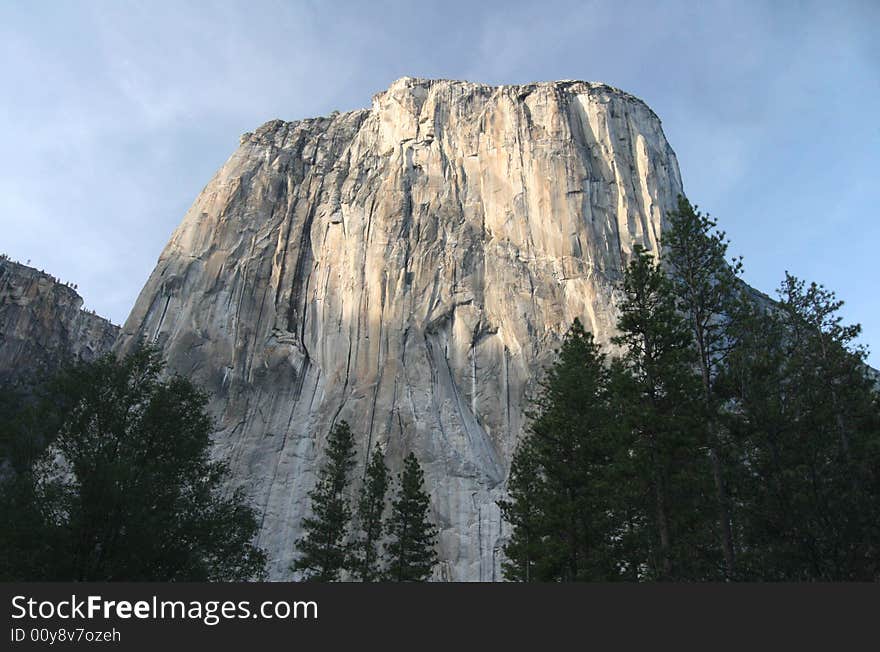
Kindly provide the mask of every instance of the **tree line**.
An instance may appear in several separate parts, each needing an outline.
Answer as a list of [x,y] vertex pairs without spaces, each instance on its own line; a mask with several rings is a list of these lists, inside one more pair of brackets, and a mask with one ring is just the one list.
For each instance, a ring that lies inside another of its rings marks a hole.
[[741,259],[727,260],[728,241],[714,220],[681,197],[664,233],[661,257],[637,246],[620,284],[620,314],[611,351],[603,351],[577,320],[569,330],[535,400],[529,428],[514,454],[502,513],[513,529],[505,550],[504,577],[514,581],[709,581],[880,581],[880,405],[876,385],[865,366],[866,350],[854,344],[860,327],[844,325],[838,311],[842,304],[832,292],[786,273],[777,302],[757,295],[740,280]]

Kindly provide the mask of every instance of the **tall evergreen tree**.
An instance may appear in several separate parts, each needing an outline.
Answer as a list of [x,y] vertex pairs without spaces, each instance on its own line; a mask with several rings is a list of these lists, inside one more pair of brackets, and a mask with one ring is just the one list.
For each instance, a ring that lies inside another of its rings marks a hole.
[[382,577],[380,546],[384,528],[383,516],[385,509],[385,499],[389,482],[387,469],[382,452],[377,446],[367,467],[363,486],[360,491],[357,507],[357,521],[361,531],[353,544],[352,561],[355,577],[365,582],[377,581]]
[[735,328],[737,345],[731,352],[716,387],[731,407],[722,414],[735,449],[733,472],[729,477],[732,493],[738,496],[740,532],[738,562],[738,579],[791,579],[788,568],[802,564],[793,545],[802,536],[796,532],[799,520],[791,502],[790,469],[793,461],[787,450],[792,432],[789,397],[793,389],[785,377],[786,336],[782,321],[772,309],[746,300],[741,307]]
[[630,480],[614,490],[626,494],[631,505],[643,507],[641,520],[651,531],[640,541],[645,550],[631,550],[628,557],[642,559],[644,579],[705,579],[717,576],[717,560],[713,560],[705,537],[707,520],[702,497],[708,490],[703,464],[705,449],[699,437],[703,406],[699,399],[700,382],[695,373],[690,331],[677,311],[669,280],[647,251],[637,245],[632,260],[625,271],[618,329],[620,334],[612,340],[623,349],[621,364],[615,367],[623,372],[615,375],[615,399],[621,403],[621,419],[628,429],[630,454],[621,458],[632,467]]
[[392,512],[388,524],[389,540],[385,548],[386,554],[386,578],[391,581],[404,582],[420,582],[428,580],[437,561],[436,545],[437,529],[428,519],[429,505],[429,498],[424,489],[424,474],[414,454],[410,452],[405,459],[396,497],[392,505]]
[[880,413],[877,393],[864,368],[864,352],[852,344],[859,327],[843,325],[838,312],[841,304],[832,293],[815,284],[808,285],[787,273],[776,306],[755,306],[743,325],[724,380],[736,407],[729,420],[743,454],[739,493],[742,504],[743,562],[746,577],[794,581],[811,580],[876,580],[880,574],[880,527],[880,497],[877,470],[880,466]]
[[613,453],[620,449],[615,438],[618,432],[611,413],[608,394],[608,371],[598,347],[579,321],[575,321],[565,337],[555,365],[548,370],[531,416],[530,428],[519,444],[513,459],[508,485],[509,499],[500,503],[503,515],[513,526],[511,538],[504,551],[508,561],[504,566],[505,577],[510,580],[553,581],[615,580],[623,571],[617,559],[614,512],[615,503],[609,498],[614,481],[610,474]]
[[685,198],[679,195],[677,210],[669,213],[669,224],[663,236],[664,260],[668,269],[678,308],[685,317],[691,332],[701,378],[706,419],[704,427],[714,485],[718,516],[720,548],[723,554],[727,577],[732,578],[736,575],[735,564],[736,548],[733,527],[732,504],[727,485],[727,468],[730,463],[726,455],[726,448],[719,417],[720,403],[715,383],[719,370],[731,347],[730,326],[739,297],[741,283],[738,277],[742,268],[741,259],[727,260],[728,243],[725,233],[717,228],[717,222],[708,215],[702,213]]
[[815,283],[808,284],[786,272],[785,278],[778,292],[792,339],[794,357],[803,384],[826,398],[821,404],[812,406],[814,410],[821,406],[825,412],[818,418],[826,423],[833,423],[831,429],[837,434],[841,457],[848,463],[852,462],[850,413],[859,414],[860,410],[855,406],[846,405],[854,396],[858,402],[862,398],[864,385],[870,385],[863,372],[866,352],[853,344],[861,331],[861,325],[844,325],[839,311],[843,304],[834,293]]
[[528,435],[519,442],[511,464],[507,486],[508,499],[499,503],[504,518],[512,527],[510,538],[504,547],[505,559],[502,563],[502,572],[505,580],[522,582],[539,581],[544,575],[548,559],[543,514],[543,507],[549,498],[545,493],[540,460],[541,451],[536,437]]
[[843,304],[834,293],[815,283],[808,284],[787,273],[779,292],[788,330],[793,342],[790,365],[798,396],[796,418],[801,437],[810,442],[810,472],[813,514],[823,524],[818,546],[824,561],[820,578],[840,581],[880,579],[880,427],[880,413],[875,382],[867,376],[865,369],[866,350],[854,344],[862,328],[858,325],[845,325],[839,311]]
[[342,572],[350,567],[349,552],[347,545],[352,515],[347,492],[350,480],[350,474],[355,464],[354,440],[348,422],[342,421],[332,428],[327,441],[326,460],[319,473],[317,484],[310,494],[312,515],[303,519],[304,535],[295,544],[300,557],[292,564],[291,570],[303,573],[304,580],[330,582],[339,580]]

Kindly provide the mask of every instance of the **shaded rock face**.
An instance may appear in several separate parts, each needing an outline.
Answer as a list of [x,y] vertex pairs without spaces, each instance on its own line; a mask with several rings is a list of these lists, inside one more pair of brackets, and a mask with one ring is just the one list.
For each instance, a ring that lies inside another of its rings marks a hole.
[[358,438],[359,469],[374,447],[382,447],[394,472],[407,452],[414,451],[425,470],[434,519],[440,530],[438,580],[498,580],[504,531],[496,502],[502,495],[511,455],[525,422],[523,411],[563,334],[577,316],[603,342],[614,333],[616,283],[635,244],[656,250],[663,218],[682,189],[677,163],[654,113],[637,98],[602,84],[563,82],[496,87],[460,82],[404,78],[373,98],[371,109],[294,122],[273,121],[242,137],[240,147],[205,188],[171,238],[124,327],[118,349],[126,352],[139,338],[159,342],[173,370],[190,376],[212,393],[212,408],[217,420],[216,451],[263,514],[259,543],[270,553],[272,579],[290,579],[289,567],[330,427],[345,418]]
[[45,273],[7,259],[0,259],[0,383],[29,379],[54,370],[63,365],[77,360],[90,361],[110,351],[119,333],[119,328],[107,320],[92,313],[82,310],[83,300],[76,291]]

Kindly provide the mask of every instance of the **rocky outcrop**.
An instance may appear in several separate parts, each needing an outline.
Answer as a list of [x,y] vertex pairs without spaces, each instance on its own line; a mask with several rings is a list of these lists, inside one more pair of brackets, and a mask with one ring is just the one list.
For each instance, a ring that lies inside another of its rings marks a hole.
[[89,361],[111,350],[120,329],[104,318],[82,309],[83,300],[74,289],[45,273],[2,257],[0,261],[0,383],[29,379],[54,370],[66,363],[78,360]]
[[496,500],[501,496],[511,454],[524,424],[523,410],[538,375],[574,318],[578,317],[604,342],[611,337],[615,320],[615,284],[635,244],[656,250],[664,219],[682,189],[677,163],[656,115],[642,101],[607,85],[573,81],[496,87],[460,82],[403,78],[374,98],[370,109],[293,122],[273,121],[242,137],[239,148],[204,189],[171,238],[123,328],[120,351],[145,338],[163,347],[172,370],[190,376],[213,394],[211,408],[217,420],[216,449],[263,514],[259,544],[270,552],[272,579],[291,578],[288,568],[330,427],[345,418],[358,436],[360,464],[374,447],[382,447],[393,470],[413,450],[424,467],[440,538],[439,580],[499,580],[500,549],[504,534]]

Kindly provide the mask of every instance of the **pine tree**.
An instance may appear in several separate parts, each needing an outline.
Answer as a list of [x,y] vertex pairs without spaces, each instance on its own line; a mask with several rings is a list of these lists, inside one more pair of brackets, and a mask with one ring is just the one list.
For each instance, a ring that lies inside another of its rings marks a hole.
[[620,448],[615,440],[617,430],[610,408],[607,388],[608,376],[604,357],[590,335],[577,319],[564,338],[556,363],[547,373],[531,414],[531,427],[519,444],[513,459],[508,484],[509,499],[499,503],[504,517],[513,527],[511,538],[504,550],[508,560],[503,567],[506,579],[524,581],[577,581],[617,579],[621,573],[615,535],[614,504],[611,498],[614,479],[610,472],[613,467],[612,455]]
[[720,403],[715,383],[719,370],[731,348],[730,328],[742,285],[738,277],[742,269],[741,259],[727,260],[728,243],[725,233],[717,229],[717,222],[708,215],[703,214],[684,197],[679,196],[677,210],[669,213],[669,225],[663,236],[664,260],[668,268],[677,307],[685,317],[691,331],[701,378],[706,419],[704,427],[714,485],[718,516],[720,548],[724,557],[726,573],[729,578],[735,577],[736,544],[733,529],[732,504],[727,485],[727,468],[729,464],[720,427]]
[[707,489],[702,464],[705,453],[698,436],[703,404],[693,398],[699,395],[700,383],[695,373],[690,331],[677,311],[669,280],[650,254],[640,246],[636,246],[633,259],[625,271],[618,329],[620,334],[611,341],[624,349],[614,377],[615,400],[620,403],[620,417],[630,435],[627,446],[631,453],[623,458],[631,467],[628,480],[615,490],[627,494],[630,505],[640,508],[641,516],[637,521],[646,527],[648,536],[638,537],[636,529],[629,529],[629,538],[637,548],[626,553],[629,559],[640,559],[644,579],[704,579],[715,576],[711,568],[718,564],[705,554],[706,513],[701,498]]
[[424,489],[424,474],[414,454],[410,452],[404,460],[404,468],[399,480],[397,495],[392,505],[392,512],[388,525],[389,540],[385,548],[386,556],[386,580],[399,582],[408,581],[418,582],[425,581],[429,578],[437,561],[436,547],[437,529],[428,519],[429,505],[429,498]]
[[880,415],[875,388],[865,372],[863,351],[852,344],[860,328],[842,325],[838,311],[842,304],[830,291],[787,275],[779,291],[780,303],[767,308],[754,307],[744,325],[724,379],[736,409],[729,419],[743,454],[741,489],[744,572],[754,578],[794,581],[815,580],[876,580],[880,574],[880,514],[877,470],[880,466]]
[[786,272],[785,278],[778,292],[797,356],[798,368],[802,375],[812,375],[812,383],[807,376],[800,379],[826,398],[821,404],[825,409],[824,422],[833,422],[832,429],[839,439],[841,456],[847,463],[852,462],[849,415],[846,403],[851,389],[861,396],[861,388],[868,382],[863,372],[866,351],[853,345],[861,330],[860,325],[843,325],[839,311],[843,304],[834,294],[815,282],[809,285]]
[[311,501],[312,516],[303,519],[304,536],[296,541],[296,548],[300,556],[291,566],[291,570],[303,573],[304,580],[326,582],[338,581],[342,572],[350,567],[349,552],[347,545],[351,518],[351,510],[348,499],[349,476],[355,464],[354,440],[348,423],[343,421],[331,429],[327,442],[326,461],[320,471],[316,487],[308,494]]
[[815,283],[806,283],[787,273],[779,292],[792,347],[789,366],[797,391],[796,418],[802,441],[809,442],[811,507],[814,520],[823,524],[817,547],[823,560],[820,580],[877,580],[880,576],[880,420],[880,401],[874,381],[867,376],[865,369],[866,350],[854,344],[862,328],[858,325],[845,325],[839,312],[843,304],[834,293]]
[[794,579],[789,569],[802,565],[792,544],[801,537],[796,532],[798,518],[791,503],[788,467],[793,461],[787,451],[792,430],[788,397],[793,389],[785,379],[786,337],[784,326],[776,311],[750,300],[742,303],[735,325],[735,345],[715,386],[731,407],[722,414],[735,451],[736,462],[728,479],[732,492],[737,496],[739,526],[738,579],[771,580]]
[[383,576],[380,565],[381,557],[379,548],[384,529],[383,514],[385,510],[385,499],[389,483],[388,474],[382,451],[376,447],[366,471],[364,483],[360,491],[357,508],[357,519],[360,529],[359,537],[354,542],[352,553],[355,577],[365,582],[377,581]]
[[504,518],[512,527],[510,538],[504,547],[505,559],[502,563],[502,573],[506,580],[523,582],[538,581],[543,577],[546,563],[545,545],[547,541],[543,534],[542,506],[547,498],[543,492],[544,485],[539,461],[540,451],[535,437],[526,435],[519,443],[511,463],[507,489],[508,499],[499,503]]

